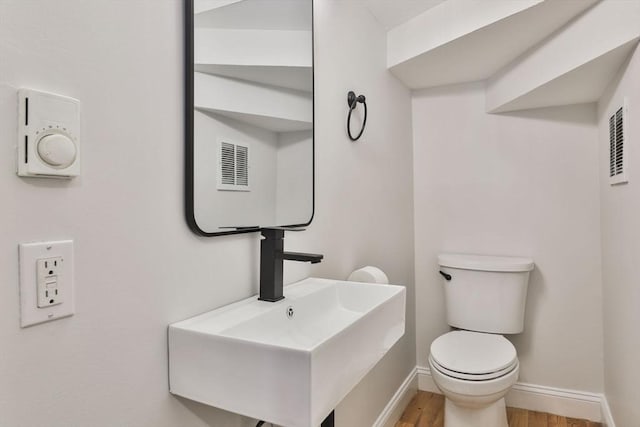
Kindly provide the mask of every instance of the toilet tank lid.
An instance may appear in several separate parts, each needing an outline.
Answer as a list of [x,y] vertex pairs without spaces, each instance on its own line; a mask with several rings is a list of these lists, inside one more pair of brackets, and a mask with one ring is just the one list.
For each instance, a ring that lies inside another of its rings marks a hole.
[[438,265],[445,267],[481,271],[504,272],[525,272],[533,270],[534,264],[533,259],[522,257],[500,256],[477,255],[467,254],[456,254],[447,253],[438,255]]

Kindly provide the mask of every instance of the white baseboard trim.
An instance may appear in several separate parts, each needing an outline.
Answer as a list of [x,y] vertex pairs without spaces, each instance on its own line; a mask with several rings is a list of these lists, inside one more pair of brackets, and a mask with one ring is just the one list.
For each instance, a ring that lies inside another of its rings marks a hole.
[[602,395],[601,406],[602,417],[601,420],[603,427],[615,427],[615,423],[607,400],[605,395]]
[[414,368],[400,386],[394,395],[385,407],[375,422],[372,427],[393,427],[400,418],[404,410],[417,392],[418,387],[417,370]]
[[602,395],[600,394],[577,391],[523,383],[516,383],[506,397],[506,402],[508,406],[522,408],[530,410],[546,412],[563,416],[586,419],[597,422],[601,422],[601,409]]
[[[506,397],[507,406],[536,411],[541,411],[569,417],[586,419],[597,422],[605,422],[606,427],[616,427],[605,416],[611,419],[610,414],[606,400],[602,394],[593,393],[522,383],[516,383]],[[418,377],[418,386],[420,390],[440,393],[434,382],[428,367],[417,367]]]
[[419,390],[426,391],[434,393],[442,394],[435,384],[431,375],[430,368],[418,366],[417,368],[418,376],[418,386]]

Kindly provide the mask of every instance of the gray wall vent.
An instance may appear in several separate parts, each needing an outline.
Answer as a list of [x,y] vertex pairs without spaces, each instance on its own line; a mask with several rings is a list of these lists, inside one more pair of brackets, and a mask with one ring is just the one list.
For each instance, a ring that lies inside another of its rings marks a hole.
[[628,139],[627,105],[626,97],[622,105],[609,118],[609,145],[610,149],[609,174],[609,181],[611,185],[626,183],[628,182],[628,147],[629,143]]
[[232,143],[220,140],[218,143],[218,172],[217,189],[223,191],[250,191],[249,180],[249,145],[238,143]]

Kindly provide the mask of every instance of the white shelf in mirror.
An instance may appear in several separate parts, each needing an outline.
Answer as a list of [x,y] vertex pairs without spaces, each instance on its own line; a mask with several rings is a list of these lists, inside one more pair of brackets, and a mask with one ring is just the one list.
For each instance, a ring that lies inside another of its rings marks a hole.
[[240,2],[241,0],[194,0],[194,15],[201,15],[214,10]]
[[312,99],[312,93],[299,91],[214,75],[197,72],[194,75],[195,92],[194,103],[196,109],[224,116],[276,132],[286,132],[312,129],[313,122]]
[[313,128],[313,122],[297,121],[279,117],[251,114],[241,111],[234,111],[224,110],[200,106],[196,105],[195,108],[200,111],[229,118],[235,120],[254,126],[274,132],[283,133],[281,132],[311,131]]
[[311,94],[312,90],[312,86],[313,74],[311,66],[279,66],[257,65],[235,65],[203,63],[195,63],[195,71],[203,73],[239,79],[261,84],[296,90]]
[[288,0],[196,0],[194,4],[194,24],[196,28],[221,28],[244,29],[282,30],[311,30],[311,1]]

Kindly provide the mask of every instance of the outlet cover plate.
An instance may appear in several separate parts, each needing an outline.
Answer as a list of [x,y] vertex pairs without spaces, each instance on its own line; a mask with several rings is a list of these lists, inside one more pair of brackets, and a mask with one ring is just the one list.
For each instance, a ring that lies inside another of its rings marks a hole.
[[[73,315],[75,311],[74,300],[74,276],[73,241],[69,240],[27,243],[19,245],[19,260],[21,319],[21,328]],[[63,265],[59,268],[58,287],[62,303],[40,308],[38,306],[37,267],[37,259],[44,259],[53,258],[60,257]]]

